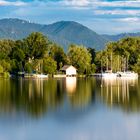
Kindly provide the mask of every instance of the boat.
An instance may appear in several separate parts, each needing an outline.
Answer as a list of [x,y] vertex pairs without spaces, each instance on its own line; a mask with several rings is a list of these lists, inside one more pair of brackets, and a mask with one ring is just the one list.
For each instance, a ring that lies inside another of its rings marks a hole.
[[42,74],[37,74],[36,77],[39,78],[48,78],[48,75]]
[[[108,79],[112,79],[117,78],[117,73],[113,73],[112,70],[112,52],[111,55],[111,70],[109,70],[108,65],[108,57],[107,59],[107,63],[106,67],[107,65],[106,70],[105,72],[101,72],[101,75],[99,75],[103,78]],[[103,71],[102,69],[101,71]]]
[[120,77],[133,78],[138,78],[138,74],[134,72],[130,71],[125,71],[123,72],[117,72],[117,76]]
[[104,78],[110,79],[111,78],[117,78],[117,73],[113,73],[108,71],[101,73],[101,77]]
[[138,78],[138,73],[136,73],[133,71],[129,71],[128,68],[128,58],[126,58],[126,60],[124,62],[124,66],[123,71],[121,71],[117,72],[117,76],[119,77],[133,79]]
[[40,79],[47,78],[48,78],[48,75],[42,74],[36,74],[35,77],[38,78],[42,78]]
[[41,79],[48,78],[48,75],[44,74],[43,73],[43,61],[41,61],[40,64],[40,68],[41,74],[35,74],[35,78],[40,78]]

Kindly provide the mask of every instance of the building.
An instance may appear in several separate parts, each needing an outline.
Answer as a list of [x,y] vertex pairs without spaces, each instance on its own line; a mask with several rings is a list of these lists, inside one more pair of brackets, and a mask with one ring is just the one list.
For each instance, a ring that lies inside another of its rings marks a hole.
[[77,69],[71,65],[64,65],[61,69],[61,71],[65,73],[67,77],[68,76],[76,76],[77,72]]

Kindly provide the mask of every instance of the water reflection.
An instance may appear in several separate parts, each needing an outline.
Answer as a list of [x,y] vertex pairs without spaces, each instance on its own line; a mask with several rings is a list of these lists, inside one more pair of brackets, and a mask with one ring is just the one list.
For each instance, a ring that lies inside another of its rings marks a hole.
[[[71,95],[72,95],[74,96],[69,96],[69,99],[72,106],[73,107],[79,108],[79,107],[83,109],[84,108],[88,106],[89,104],[90,106],[90,103],[94,102],[95,88],[95,79],[77,79],[76,91],[75,89],[74,93],[73,91]],[[75,86],[74,82],[73,84],[70,84],[74,86]]]
[[38,117],[49,112],[50,111],[54,111],[63,107],[67,99],[69,104],[69,105],[72,109],[77,108],[81,109],[84,107],[88,106],[92,101],[95,88],[94,87],[95,83],[95,79],[78,79],[78,80],[74,77],[69,77],[65,79],[51,79],[47,80],[33,79],[9,79],[11,80],[5,79],[0,79],[0,112],[8,113],[12,114],[10,113],[24,112],[33,116]]
[[69,109],[73,110],[77,109],[82,110],[89,107],[93,108],[95,104],[101,104],[101,102],[108,107],[117,107],[122,109],[125,111],[140,111],[140,88],[138,80],[130,79],[125,79],[119,78],[114,80],[110,80],[90,78],[84,78],[66,77],[68,78],[60,79],[39,80],[31,79],[0,79],[0,113],[13,114],[21,112],[31,115],[29,116],[39,117],[44,115],[50,112],[54,112],[61,109],[65,106],[66,108],[65,113]]
[[138,111],[140,106],[140,94],[138,88],[138,79],[122,78],[119,78],[115,79],[101,79],[101,87],[100,96],[101,100],[105,102],[105,103],[111,107],[111,106],[115,106],[120,107],[126,111]]
[[48,80],[50,81],[44,80],[36,80],[30,79],[32,80],[20,79],[12,79],[8,80],[2,79],[0,81],[0,111],[3,111],[9,113],[15,112],[20,111],[24,111],[35,116],[39,116],[43,114],[44,113],[46,113],[49,108],[54,109],[60,104],[62,103],[63,98],[62,89],[60,89],[60,85],[58,84],[56,80]]
[[76,90],[76,81],[77,83],[76,79],[78,78],[74,77],[66,77],[66,89],[67,91],[70,96],[74,94]]

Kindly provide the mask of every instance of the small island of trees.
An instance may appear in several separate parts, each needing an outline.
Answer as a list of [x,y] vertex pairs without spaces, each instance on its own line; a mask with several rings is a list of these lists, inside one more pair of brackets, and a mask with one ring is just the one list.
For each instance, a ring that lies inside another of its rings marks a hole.
[[47,37],[40,33],[36,32],[30,34],[27,38],[20,40],[13,41],[15,40],[6,39],[0,40],[0,75],[8,76],[10,74],[16,75],[19,72],[34,73],[55,74],[65,65],[72,65],[77,68],[78,74],[88,74],[86,75],[92,74],[101,70],[101,67],[106,68],[107,66],[111,67],[113,71],[119,71],[125,69],[132,70],[136,72],[140,73],[140,38],[138,37],[133,38],[127,37],[129,38],[122,39],[117,42],[111,42],[107,44],[105,49],[97,52],[92,48],[87,48],[83,46],[74,44],[70,45],[68,51],[64,52],[63,48],[59,45],[55,43],[50,41]]

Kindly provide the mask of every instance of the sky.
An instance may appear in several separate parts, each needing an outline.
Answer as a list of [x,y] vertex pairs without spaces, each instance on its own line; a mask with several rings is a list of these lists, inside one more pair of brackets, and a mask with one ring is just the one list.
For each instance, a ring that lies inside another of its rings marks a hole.
[[0,19],[5,18],[17,18],[26,20],[37,23],[46,24],[50,24],[59,21],[75,21],[80,23],[88,27],[98,33],[103,34],[116,34],[124,32],[140,32],[140,0],[0,0]]

